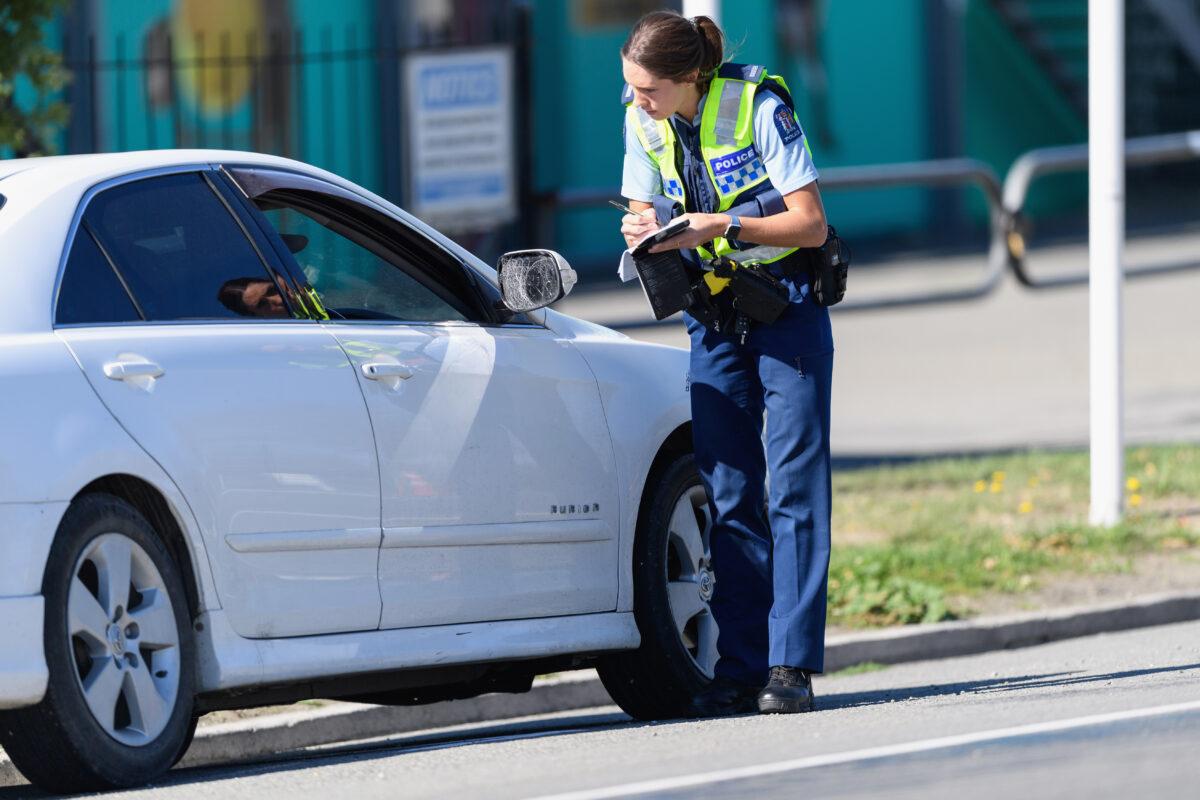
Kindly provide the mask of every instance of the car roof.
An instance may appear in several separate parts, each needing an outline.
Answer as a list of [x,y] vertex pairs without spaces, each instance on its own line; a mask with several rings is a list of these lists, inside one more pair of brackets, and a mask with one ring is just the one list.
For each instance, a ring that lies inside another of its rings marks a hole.
[[173,149],[40,157],[0,160],[0,180],[24,173],[26,177],[39,176],[40,181],[49,176],[62,176],[64,180],[91,180],[95,182],[137,171],[194,164],[223,163],[248,163],[298,169],[311,173],[324,171],[298,161],[277,156],[243,151],[200,149]]

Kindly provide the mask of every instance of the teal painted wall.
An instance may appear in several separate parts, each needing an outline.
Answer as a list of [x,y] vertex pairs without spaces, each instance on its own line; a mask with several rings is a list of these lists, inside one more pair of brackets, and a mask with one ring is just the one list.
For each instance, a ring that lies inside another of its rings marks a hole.
[[[965,146],[967,154],[988,162],[1002,179],[1014,160],[1027,150],[1054,145],[1086,142],[1087,124],[1048,80],[1036,63],[983,0],[971,0],[965,16],[965,48],[963,113]],[[1031,188],[1027,210],[1031,218],[1053,215],[1086,207],[1087,180],[1084,172],[1050,176],[1038,180]],[[984,218],[985,205],[976,200],[970,207],[975,217]]]
[[[822,121],[833,134],[833,143],[822,144],[810,135],[817,167],[889,163],[926,159],[931,155],[925,49],[923,4],[918,2],[880,2],[876,0],[829,0],[822,52],[828,79],[828,119],[803,122],[810,131]],[[897,232],[925,226],[928,216],[928,193],[917,188],[880,191],[826,192],[827,215],[834,224],[859,236]],[[813,114],[802,80],[793,83],[802,108]]]
[[[372,57],[363,52],[374,34],[374,0],[345,0],[336,4],[318,0],[293,0],[285,8],[286,19],[267,19],[268,5],[258,0],[146,0],[136,3],[97,3],[95,20],[97,59],[105,65],[98,83],[99,150],[129,150],[182,146],[225,147],[256,150],[251,105],[266,92],[286,93],[286,124],[292,129],[286,153],[360,182],[372,189],[381,189],[377,75]],[[266,54],[269,26],[273,24],[299,30],[300,38],[283,43],[306,55],[300,70],[285,73],[284,84],[264,82],[264,74],[247,68],[206,77],[201,61]],[[170,32],[176,57],[185,63],[170,79],[165,73],[159,77],[170,83],[173,102],[156,102],[140,61],[155,57],[147,40]],[[260,141],[259,149],[279,152],[282,148]],[[332,58],[315,57],[317,53],[334,53]]]
[[[764,64],[783,75],[797,97],[802,123],[809,132],[818,122],[833,133],[832,142],[810,141],[818,167],[916,160],[929,157],[923,27],[920,3],[847,0],[827,1],[823,43],[830,98],[827,120],[814,120],[816,105],[808,98],[800,64],[779,54],[775,0],[741,0],[723,4],[723,25],[736,61]],[[544,192],[568,188],[619,188],[622,160],[619,50],[629,28],[583,29],[577,23],[574,0],[534,0],[534,113],[537,190]],[[924,225],[928,215],[927,192],[905,189],[868,192],[829,192],[825,198],[831,220],[860,236],[906,230]],[[618,213],[608,209],[579,209],[557,213],[554,240],[568,258],[586,262],[615,257],[622,245],[617,233]]]
[[[622,85],[619,51],[629,31],[625,26],[584,27],[580,21],[575,3],[558,0],[534,0],[534,152],[536,187],[540,193],[572,188],[612,188],[616,199],[623,155],[622,130],[624,109],[620,102]],[[566,256],[579,262],[617,256],[624,245],[618,231],[620,214],[608,206],[601,208],[564,211],[556,214],[554,240]]]

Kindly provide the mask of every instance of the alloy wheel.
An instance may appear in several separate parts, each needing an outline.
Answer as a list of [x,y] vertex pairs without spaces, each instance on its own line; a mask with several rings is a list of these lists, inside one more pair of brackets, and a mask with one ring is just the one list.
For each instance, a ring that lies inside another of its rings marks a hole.
[[686,490],[679,498],[669,520],[667,542],[667,585],[669,605],[676,629],[683,645],[696,667],[708,678],[712,678],[717,660],[717,625],[710,608],[715,579],[711,562],[711,535],[712,521],[704,486],[696,485]]
[[134,747],[151,743],[165,730],[175,706],[180,682],[180,640],[174,611],[164,579],[145,550],[127,536],[113,532],[92,538],[77,561],[68,593],[68,639],[76,670],[77,684],[94,719],[107,734],[122,744]]

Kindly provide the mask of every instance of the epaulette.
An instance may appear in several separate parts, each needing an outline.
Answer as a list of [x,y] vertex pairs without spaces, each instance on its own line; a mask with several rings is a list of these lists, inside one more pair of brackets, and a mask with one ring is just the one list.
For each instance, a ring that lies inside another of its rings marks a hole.
[[768,78],[761,85],[759,92],[766,91],[776,95],[783,103],[794,111],[795,109],[795,102],[790,92],[786,87],[775,80]]
[[765,66],[730,63],[726,63],[720,66],[717,72],[717,78],[742,80],[754,84],[758,84],[766,74]]
[[622,105],[627,105],[633,101],[634,97],[634,93],[632,87],[627,83],[623,85],[621,100]]

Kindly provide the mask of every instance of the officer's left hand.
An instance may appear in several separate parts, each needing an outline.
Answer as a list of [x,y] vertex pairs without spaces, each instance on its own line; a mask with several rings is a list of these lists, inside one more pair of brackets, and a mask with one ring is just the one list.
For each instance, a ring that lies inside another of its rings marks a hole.
[[699,246],[706,245],[715,238],[723,235],[730,223],[730,215],[724,214],[689,213],[682,216],[690,221],[690,226],[681,233],[651,248],[650,253],[663,252],[674,249],[694,249]]

